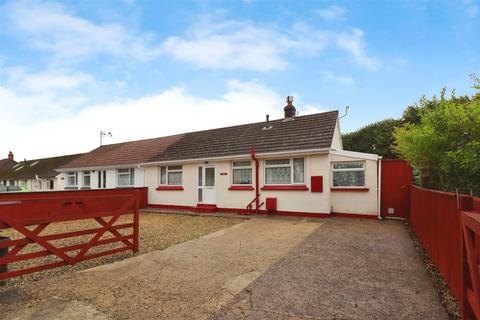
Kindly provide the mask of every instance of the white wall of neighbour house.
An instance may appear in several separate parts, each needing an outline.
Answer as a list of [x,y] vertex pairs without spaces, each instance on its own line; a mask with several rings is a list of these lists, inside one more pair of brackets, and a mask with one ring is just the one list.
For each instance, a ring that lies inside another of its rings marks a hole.
[[[378,182],[377,169],[377,161],[356,158],[347,156],[331,155],[331,162],[352,161],[365,161],[365,188],[370,189],[367,191],[335,191],[331,192],[331,201],[332,211],[338,213],[366,214],[377,215]],[[330,178],[329,183],[331,184],[332,178]]]
[[[71,172],[77,172],[78,177],[77,180],[77,188],[80,189],[84,188],[84,171],[90,171],[90,189],[98,189],[98,171],[106,171],[106,189],[118,188],[117,168],[110,168],[108,169],[82,170],[70,171]],[[134,167],[134,185],[131,187],[145,187],[144,180],[145,176],[144,172],[144,168]],[[57,177],[55,186],[57,190],[62,190],[69,189],[67,185],[67,172],[61,172]]]
[[[310,189],[306,191],[272,191],[260,190],[260,199],[263,203],[267,197],[276,197],[279,211],[317,213],[330,213],[330,189],[329,185],[330,173],[329,154],[323,154],[305,156],[305,185]],[[149,203],[154,204],[180,206],[196,206],[198,197],[197,178],[199,163],[182,164],[183,171],[182,176],[184,190],[156,190],[159,183],[159,166],[153,166],[145,167],[145,184],[149,189]],[[255,197],[255,191],[235,190],[229,190],[232,184],[232,161],[210,161],[209,165],[216,166],[216,190],[217,208],[244,209]],[[324,188],[322,193],[311,193],[310,179],[312,175],[324,176]],[[259,159],[259,180],[260,188],[264,186],[265,159]],[[255,185],[255,165],[252,160],[253,185]],[[277,158],[289,158],[283,156]]]

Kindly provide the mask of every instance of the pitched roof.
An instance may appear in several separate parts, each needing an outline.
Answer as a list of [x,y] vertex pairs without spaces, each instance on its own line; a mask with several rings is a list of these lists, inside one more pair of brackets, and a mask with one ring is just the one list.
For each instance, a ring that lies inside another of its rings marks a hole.
[[150,162],[208,158],[249,154],[252,144],[259,153],[330,148],[338,116],[338,111],[331,111],[322,113],[296,117],[294,120],[286,121],[282,119],[270,121],[271,129],[263,130],[267,123],[261,122],[187,133],[178,135],[107,145],[102,146],[60,167],[61,169],[90,167],[113,166],[124,166]]
[[0,173],[9,169],[14,166],[17,162],[13,160],[7,158],[5,159],[1,159],[0,162]]
[[182,135],[171,136],[151,139],[141,140],[101,146],[59,167],[59,169],[70,168],[104,167],[113,166],[123,166],[134,165],[147,162],[150,159],[159,153],[162,152],[177,141],[182,138]]
[[64,164],[76,158],[83,154],[76,154],[74,155],[70,155],[47,158],[37,159],[19,162],[7,170],[0,172],[0,180],[19,179],[32,179],[37,176],[40,178],[52,178],[59,174],[54,170]]

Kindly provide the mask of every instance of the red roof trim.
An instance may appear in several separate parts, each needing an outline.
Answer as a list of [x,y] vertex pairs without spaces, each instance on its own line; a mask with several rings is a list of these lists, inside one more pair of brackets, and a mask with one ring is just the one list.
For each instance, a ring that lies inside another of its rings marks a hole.
[[155,189],[158,191],[180,191],[184,190],[183,186],[160,186]]
[[232,186],[228,188],[228,190],[233,191],[252,191],[255,189],[251,186]]
[[261,188],[262,191],[307,191],[310,189],[305,185],[266,185]]
[[369,188],[362,187],[360,188],[341,188],[335,187],[330,189],[332,190],[330,191],[335,192],[337,191],[342,192],[368,192],[369,190]]

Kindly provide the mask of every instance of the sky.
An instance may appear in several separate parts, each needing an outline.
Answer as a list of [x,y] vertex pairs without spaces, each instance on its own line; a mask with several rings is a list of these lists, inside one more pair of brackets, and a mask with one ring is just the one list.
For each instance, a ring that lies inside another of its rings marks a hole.
[[273,1],[254,0],[234,1],[92,1],[0,1],[0,160],[12,150],[18,160],[86,152],[98,147],[100,129],[113,134],[103,140],[107,144],[265,120],[266,113],[273,119],[282,117],[286,96],[292,95],[300,115],[332,110],[344,111],[346,105],[350,106],[348,115],[341,120],[341,132],[350,132],[372,122],[392,117],[400,117],[405,107],[414,103],[423,95],[431,96],[444,87],[456,90],[457,95],[473,93],[470,73],[480,74],[480,0],[437,1]]

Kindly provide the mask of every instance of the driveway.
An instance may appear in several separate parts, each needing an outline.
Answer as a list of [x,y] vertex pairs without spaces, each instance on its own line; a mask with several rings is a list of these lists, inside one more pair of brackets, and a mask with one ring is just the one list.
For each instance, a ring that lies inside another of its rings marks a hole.
[[445,312],[402,223],[397,221],[374,221],[351,219],[298,220],[252,219],[192,241],[185,242],[161,251],[157,251],[57,279],[48,279],[20,288],[13,292],[0,293],[0,311],[6,319],[177,319],[448,319]]
[[445,309],[440,304],[438,294],[433,287],[421,261],[411,242],[404,223],[399,221],[375,221],[355,219],[330,219],[280,261],[261,276],[212,317],[217,320],[250,319],[414,319],[448,319]]

